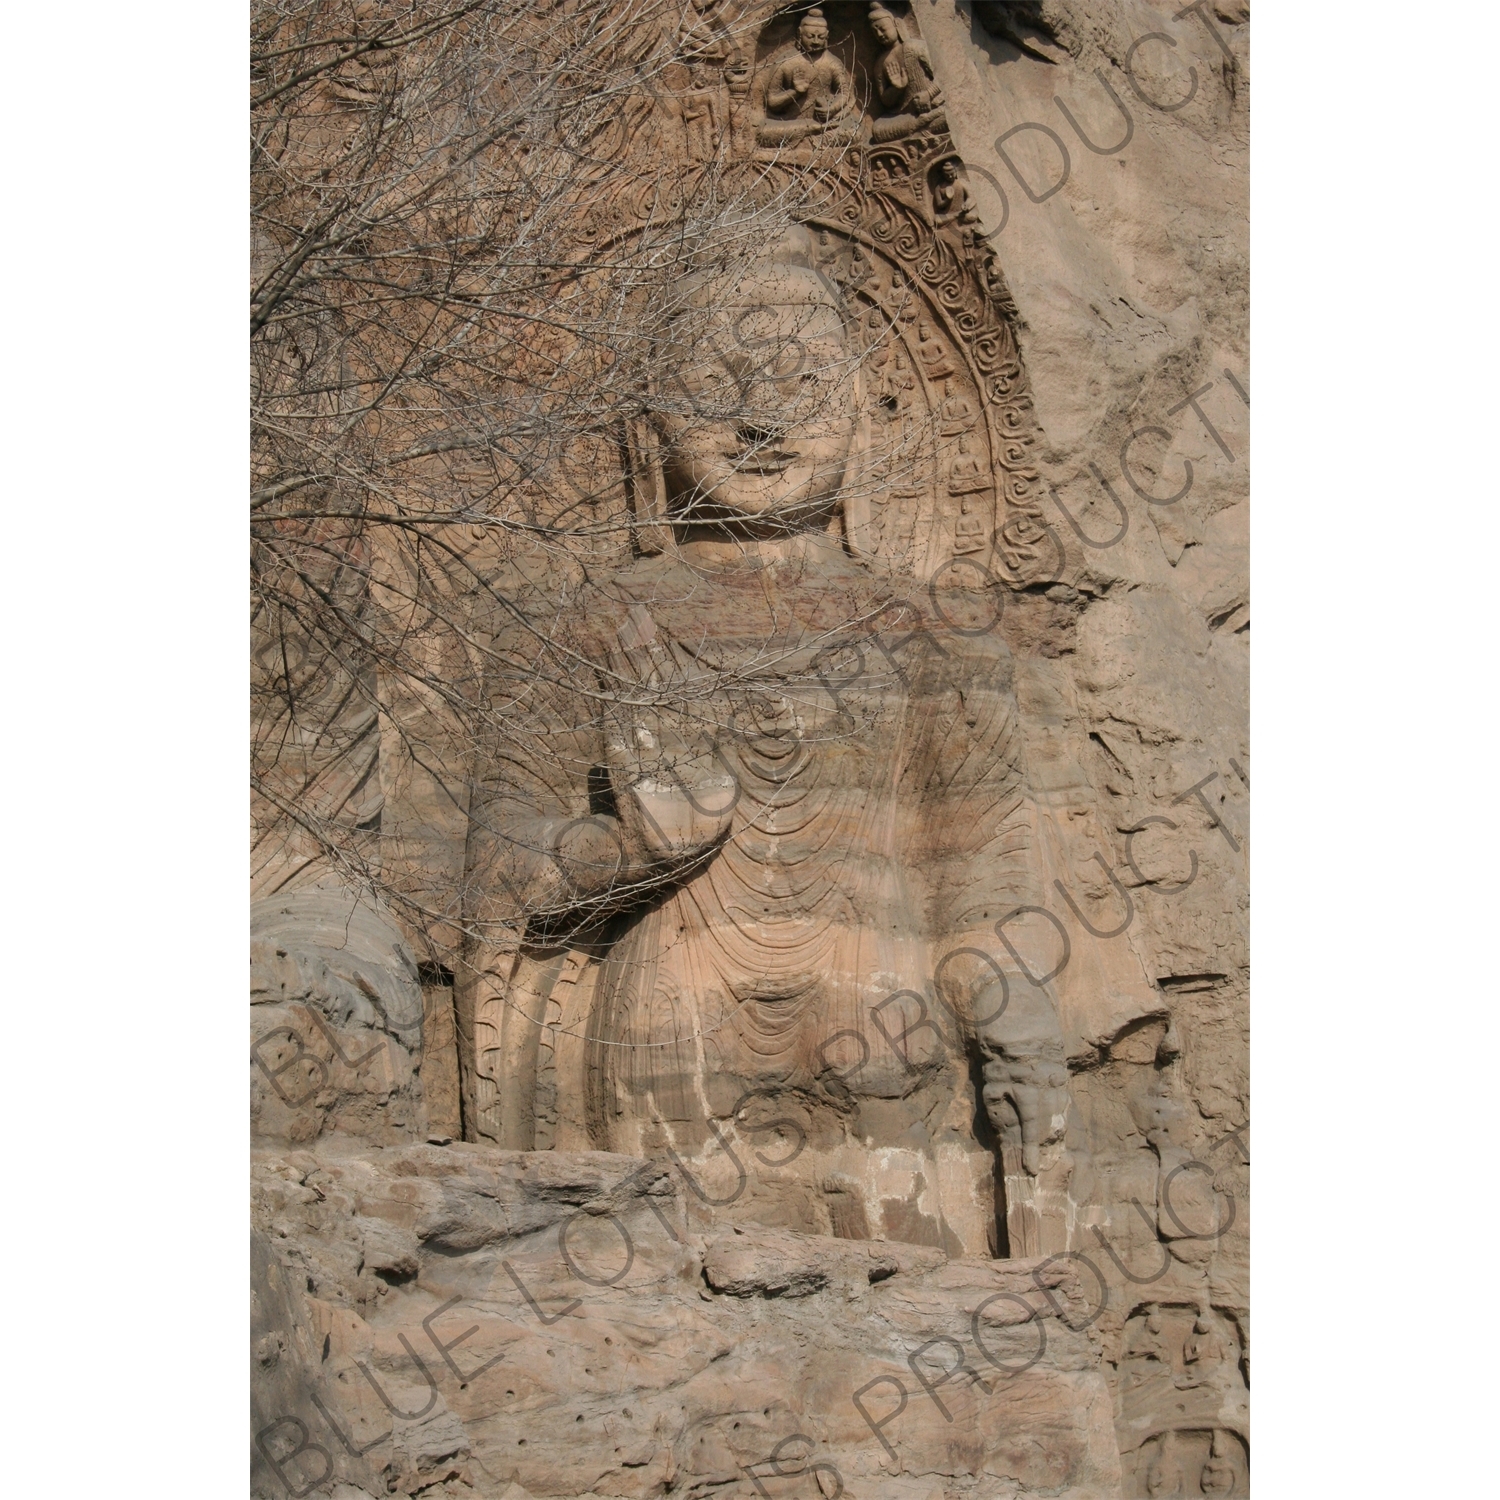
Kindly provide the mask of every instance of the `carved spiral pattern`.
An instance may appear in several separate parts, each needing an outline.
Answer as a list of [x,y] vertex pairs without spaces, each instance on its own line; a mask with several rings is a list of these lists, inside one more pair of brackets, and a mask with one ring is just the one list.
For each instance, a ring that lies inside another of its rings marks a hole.
[[954,311],[963,305],[967,289],[961,279],[956,275],[951,279],[945,282],[938,288],[939,301],[947,310]]
[[971,345],[976,366],[985,374],[994,374],[1000,371],[1005,364],[1006,351],[999,335],[993,332],[986,332],[976,337]]
[[894,239],[894,247],[899,257],[909,262],[915,260],[923,249],[922,236],[918,226],[907,220],[900,228]]

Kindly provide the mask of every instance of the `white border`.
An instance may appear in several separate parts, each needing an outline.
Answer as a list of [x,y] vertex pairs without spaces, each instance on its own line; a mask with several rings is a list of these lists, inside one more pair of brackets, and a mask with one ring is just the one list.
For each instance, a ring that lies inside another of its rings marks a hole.
[[1493,1414],[1482,1399],[1496,1351],[1490,1176],[1473,1152],[1487,1138],[1485,1045],[1494,986],[1486,949],[1494,878],[1493,659],[1496,606],[1492,434],[1495,251],[1494,8],[1471,3],[1424,11],[1382,4],[1262,6],[1252,24],[1252,360],[1254,368],[1252,579],[1256,610],[1251,703],[1256,772],[1252,908],[1254,1475],[1263,1496],[1478,1496],[1494,1489],[1482,1452]]
[[[1387,4],[1263,6],[1253,21],[1254,729],[1255,1477],[1266,1496],[1476,1495],[1490,1490],[1483,1380],[1494,1364],[1487,1053],[1495,838],[1492,719],[1496,535],[1491,441],[1494,349],[1494,10],[1478,3],[1425,11]],[[244,8],[88,3],[10,14],[3,116],[8,171],[5,617],[11,691],[4,756],[10,1074],[4,1093],[11,1161],[6,1248],[13,1296],[11,1493],[237,1494],[246,1471],[246,1133],[242,1067],[245,918]]]
[[10,687],[4,746],[7,1003],[8,1283],[12,1289],[9,1494],[201,1496],[243,1493],[247,1468],[247,1126],[243,1060],[246,935],[245,301],[245,8],[198,2],[16,7],[7,14],[3,130],[7,166],[4,607]]

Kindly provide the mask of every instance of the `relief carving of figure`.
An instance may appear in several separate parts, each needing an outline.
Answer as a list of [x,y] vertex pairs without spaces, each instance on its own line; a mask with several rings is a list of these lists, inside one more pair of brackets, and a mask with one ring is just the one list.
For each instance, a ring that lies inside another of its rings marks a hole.
[[977,215],[972,206],[968,189],[960,177],[958,162],[950,156],[940,163],[938,179],[932,189],[935,223],[940,226],[955,220],[968,224],[977,222]]
[[950,156],[939,163],[932,193],[935,228],[954,226],[962,244],[982,252],[991,250],[982,229],[972,195],[962,178],[958,160]]
[[764,146],[776,146],[827,134],[839,140],[852,137],[854,125],[849,119],[853,105],[851,83],[845,66],[828,48],[829,35],[827,22],[821,10],[814,7],[804,15],[799,25],[795,48],[775,66],[768,80],[764,100],[767,119],[757,128],[757,142]]
[[[524,1150],[538,1141],[684,1159],[701,1175],[704,1200],[732,1206],[746,1184],[732,1172],[731,1140],[775,1166],[757,1212],[789,1228],[944,1245],[953,1253],[995,1253],[995,1151],[975,1135],[993,1127],[1034,1177],[1058,1154],[1070,1094],[1054,994],[994,964],[996,920],[1039,896],[1011,654],[997,632],[976,628],[895,653],[919,622],[864,560],[857,485],[862,377],[853,341],[857,318],[811,265],[811,239],[801,230],[738,275],[704,279],[688,293],[686,317],[702,326],[666,342],[692,351],[680,373],[690,400],[663,401],[630,440],[642,557],[575,595],[577,636],[541,671],[536,637],[510,624],[496,630],[495,657],[515,664],[491,691],[534,728],[492,748],[471,831],[466,883],[471,923],[523,891],[533,914],[529,929],[475,951],[456,998],[468,1044],[469,1110],[481,1136]],[[535,1077],[545,1066],[562,1115],[543,1121]],[[579,692],[559,696],[554,684],[571,671]]]
[[950,378],[955,372],[947,346],[935,336],[932,325],[923,319],[919,324],[918,353],[928,378],[935,382]]
[[966,433],[959,438],[959,449],[952,462],[949,472],[948,488],[951,495],[961,495],[989,489],[993,481],[978,455],[972,452],[969,438]]
[[936,84],[933,68],[923,43],[905,38],[895,15],[878,1],[869,7],[869,22],[882,51],[876,69],[876,89],[881,112],[872,125],[871,138],[875,143],[899,139],[921,128],[946,129],[942,93]]
[[696,163],[712,160],[718,148],[720,125],[718,114],[720,107],[719,91],[707,64],[699,58],[691,63],[689,89],[680,97],[679,108],[684,130],[688,158]]
[[1148,1310],[1145,1319],[1128,1332],[1123,1352],[1126,1360],[1140,1360],[1139,1364],[1132,1373],[1131,1384],[1138,1384],[1164,1372],[1171,1374],[1173,1362],[1166,1342],[1163,1317],[1159,1306],[1152,1305]]
[[945,396],[939,411],[938,435],[951,436],[967,432],[975,426],[976,418],[973,403],[959,390],[954,389],[954,383],[950,381],[945,384]]
[[1173,1451],[1172,1432],[1162,1434],[1157,1450],[1148,1467],[1146,1475],[1146,1494],[1151,1497],[1169,1497],[1180,1496],[1183,1492],[1184,1476]]
[[1222,1432],[1215,1431],[1212,1441],[1211,1452],[1200,1477],[1200,1486],[1202,1494],[1209,1497],[1227,1497],[1233,1494],[1238,1483],[1239,1471],[1232,1458],[1232,1445]]
[[1224,1343],[1207,1314],[1200,1314],[1195,1320],[1192,1330],[1185,1339],[1183,1354],[1184,1373],[1175,1380],[1180,1389],[1193,1388],[1210,1382],[1218,1376],[1221,1366],[1227,1361],[1227,1353]]

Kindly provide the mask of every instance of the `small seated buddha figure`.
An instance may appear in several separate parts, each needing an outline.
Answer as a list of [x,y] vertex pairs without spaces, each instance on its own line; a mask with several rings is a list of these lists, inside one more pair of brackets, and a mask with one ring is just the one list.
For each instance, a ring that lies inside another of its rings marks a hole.
[[1228,1497],[1234,1494],[1240,1476],[1232,1458],[1231,1442],[1222,1432],[1215,1430],[1212,1440],[1210,1455],[1202,1471],[1200,1478],[1201,1493],[1207,1497]]
[[882,113],[872,124],[871,141],[878,143],[902,138],[921,128],[946,130],[942,93],[936,84],[933,66],[922,42],[904,38],[896,16],[877,0],[868,9],[869,22],[882,51],[875,70],[876,89]]
[[958,160],[949,156],[939,164],[932,192],[935,227],[955,226],[963,244],[977,246],[984,238],[977,210],[974,205],[971,193],[960,175]]
[[850,78],[843,64],[828,48],[829,34],[827,22],[821,10],[814,7],[804,15],[799,25],[795,47],[772,69],[764,95],[765,120],[757,127],[756,138],[760,146],[774,147],[826,135],[842,140],[853,137],[855,124],[852,119],[853,99]]

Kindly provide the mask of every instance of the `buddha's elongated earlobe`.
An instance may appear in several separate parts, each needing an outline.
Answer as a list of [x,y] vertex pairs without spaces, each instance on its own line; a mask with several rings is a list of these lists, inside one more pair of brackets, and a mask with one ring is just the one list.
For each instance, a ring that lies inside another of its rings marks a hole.
[[668,549],[672,539],[667,517],[666,489],[657,434],[647,418],[633,418],[625,421],[624,450],[628,500],[632,516],[631,531],[635,549],[640,555],[655,556]]
[[871,514],[869,496],[863,473],[871,443],[871,419],[864,400],[865,390],[862,366],[854,374],[854,400],[857,416],[854,438],[843,481],[841,509],[846,550],[857,559],[868,560],[872,554],[870,535]]

